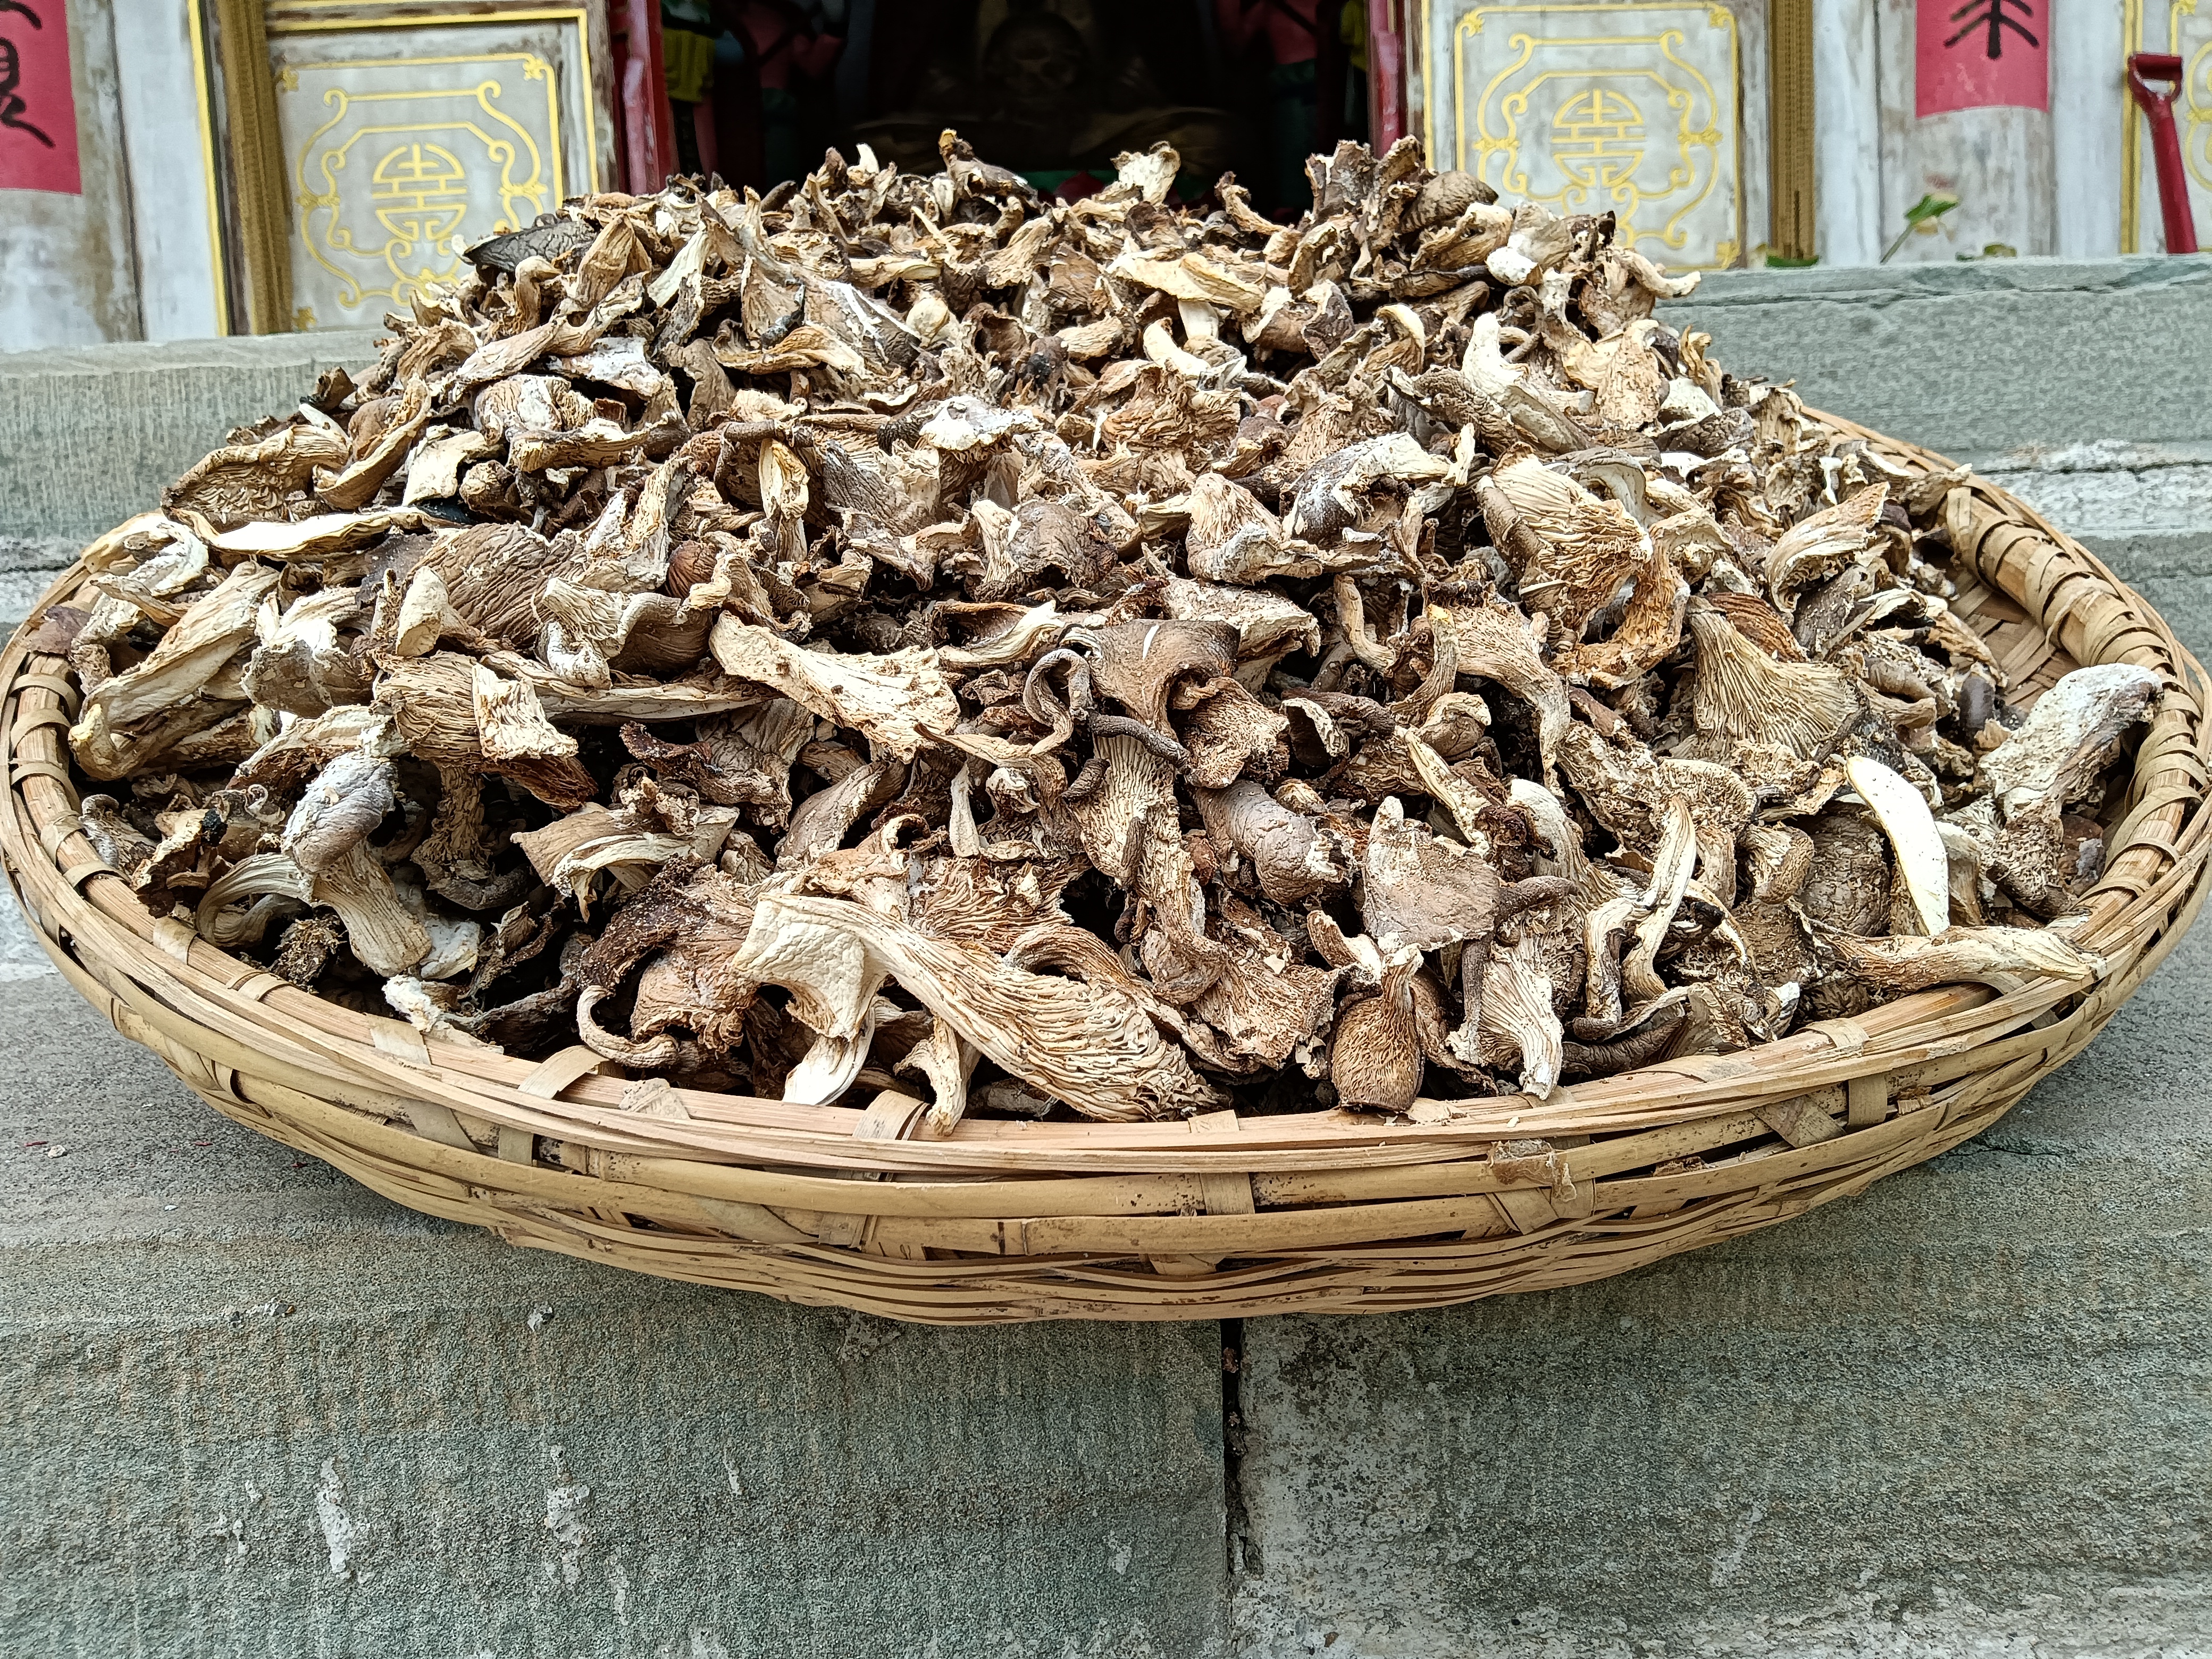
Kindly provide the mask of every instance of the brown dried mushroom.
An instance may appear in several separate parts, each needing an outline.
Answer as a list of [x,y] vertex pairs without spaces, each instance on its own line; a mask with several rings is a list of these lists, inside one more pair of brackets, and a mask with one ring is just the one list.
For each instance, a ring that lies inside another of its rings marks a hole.
[[37,628],[86,691],[72,733],[88,836],[149,906],[329,997],[533,1057],[577,1041],[632,1071],[814,1105],[910,1082],[933,1097],[922,1133],[999,1109],[1127,1120],[1310,1104],[1401,1114],[1427,1095],[1523,1091],[1780,1036],[1793,1023],[1959,978],[2003,987],[2087,971],[2054,920],[2100,869],[2107,771],[2160,690],[2141,670],[2083,670],[2018,712],[1988,651],[1949,610],[1943,490],[1808,420],[1789,390],[1730,377],[1653,309],[1692,287],[1614,243],[1612,220],[1497,204],[1478,179],[1348,143],[1310,163],[1317,208],[1294,226],[1261,219],[1231,178],[1196,207],[1172,207],[1173,151],[1122,156],[1119,182],[1073,205],[1043,198],[946,134],[942,175],[902,174],[864,150],[767,199],[694,180],[572,201],[403,318],[362,378],[331,374],[295,415],[243,430],[88,552],[87,581]]

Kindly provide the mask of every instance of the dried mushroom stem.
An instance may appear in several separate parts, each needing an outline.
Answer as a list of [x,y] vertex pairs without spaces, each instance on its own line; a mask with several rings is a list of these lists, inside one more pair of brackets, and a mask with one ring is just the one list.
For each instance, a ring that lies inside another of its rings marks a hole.
[[1688,803],[1679,796],[1668,801],[1662,817],[1662,840],[1653,857],[1650,884],[1639,903],[1643,914],[1633,930],[1634,943],[1621,963],[1621,981],[1626,993],[1640,1000],[1657,999],[1668,989],[1656,970],[1656,957],[1688,889],[1697,855],[1696,825]]
[[927,1139],[949,1139],[967,1109],[969,1082],[981,1052],[961,1036],[957,1027],[941,1018],[934,1018],[928,1035],[909,1050],[898,1069],[918,1072],[928,1079],[933,1099],[923,1118],[923,1131]]
[[1875,815],[1890,841],[1899,878],[1904,882],[1917,912],[1920,932],[1933,938],[1949,927],[1949,858],[1925,798],[1894,771],[1868,757],[1853,757],[1846,763],[1846,772],[1853,787]]

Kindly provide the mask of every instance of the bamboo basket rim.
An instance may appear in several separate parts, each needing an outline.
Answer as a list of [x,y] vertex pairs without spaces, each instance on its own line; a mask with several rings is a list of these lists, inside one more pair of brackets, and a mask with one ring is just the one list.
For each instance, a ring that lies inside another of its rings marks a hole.
[[[2068,936],[2100,964],[2094,981],[1936,988],[1735,1054],[1686,1058],[1555,1090],[1551,1097],[1424,1103],[1409,1121],[1328,1111],[1134,1123],[964,1121],[946,1140],[908,1139],[921,1102],[887,1091],[865,1109],[805,1106],[659,1085],[650,1116],[613,1066],[579,1044],[538,1063],[425,1036],[406,1022],[343,1010],[149,913],[81,833],[65,738],[79,695],[64,662],[27,649],[31,625],[83,580],[81,562],[61,574],[0,656],[11,767],[0,846],[10,884],[58,969],[126,1034],[149,1045],[216,1109],[331,1160],[399,1202],[495,1226],[510,1238],[659,1273],[927,1320],[1200,1316],[1306,1307],[1431,1305],[1520,1286],[1497,1277],[1571,1283],[1775,1220],[1926,1157],[1984,1126],[1989,1101],[1929,1114],[1902,1105],[1994,1077],[1997,1112],[2087,1041],[2172,946],[2203,902],[2212,815],[2202,811],[2211,752],[2204,672],[2153,610],[2088,551],[2002,489],[1969,475],[1952,496],[1972,545],[1954,547],[1954,565],[2026,613],[2022,660],[2141,663],[2166,682],[2098,880]],[[1772,1107],[1827,1090],[1849,1097],[1848,1134],[1761,1152],[1755,1180],[1639,1176],[1667,1146],[1698,1145]],[[1918,473],[1948,470],[1945,459],[1816,410],[1808,414]],[[1532,1170],[1494,1151],[1506,1139],[1569,1142]],[[1315,1290],[1313,1252],[1364,1279]],[[1552,1279],[1514,1252],[1574,1257],[1576,1269]],[[1861,1121],[1868,1079],[1882,1079],[1883,1115]],[[1549,1207],[1523,1228],[1532,1195]]]

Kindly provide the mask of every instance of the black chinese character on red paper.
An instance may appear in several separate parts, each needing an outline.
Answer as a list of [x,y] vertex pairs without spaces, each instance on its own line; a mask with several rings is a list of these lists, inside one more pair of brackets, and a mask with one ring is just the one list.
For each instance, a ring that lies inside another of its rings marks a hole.
[[2033,0],[1969,0],[1951,15],[1954,23],[1965,20],[1964,27],[1945,41],[1946,47],[1953,46],[1978,31],[1985,31],[1984,51],[1988,58],[1995,60],[2003,57],[2004,31],[2009,28],[2033,47],[2040,45],[2037,38],[2011,12],[2015,8],[2022,18],[2033,19]]
[[[17,90],[21,76],[21,64],[17,48],[12,40],[0,36],[0,126],[25,132],[51,149],[55,143],[46,132],[22,118],[28,104]],[[22,0],[0,0],[0,14],[20,13],[33,28],[44,28],[40,16]]]

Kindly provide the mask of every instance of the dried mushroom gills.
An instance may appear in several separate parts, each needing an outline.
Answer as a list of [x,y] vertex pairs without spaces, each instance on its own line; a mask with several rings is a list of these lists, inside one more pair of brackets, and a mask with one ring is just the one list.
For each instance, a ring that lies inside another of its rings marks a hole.
[[[772,202],[681,180],[651,198],[594,197],[482,248],[459,284],[419,300],[360,383],[334,374],[295,415],[240,433],[88,555],[93,584],[43,623],[86,686],[70,744],[87,775],[132,789],[85,799],[84,830],[152,908],[186,904],[210,939],[267,952],[305,983],[367,969],[425,1030],[578,1036],[600,1054],[687,1081],[825,1103],[907,1073],[927,1081],[930,1133],[993,1108],[1142,1119],[1266,1100],[1291,1067],[1351,1107],[1406,1112],[1427,1088],[1548,1094],[1562,1080],[1777,1037],[1805,1002],[1846,1012],[1942,974],[2000,985],[2081,975],[2064,940],[1980,917],[2063,916],[2088,872],[2103,772],[2172,680],[2142,670],[2059,678],[2063,659],[1983,644],[1954,575],[2032,555],[1959,474],[1810,420],[1788,391],[1734,380],[1651,313],[1694,285],[1611,243],[1607,222],[1498,204],[1468,174],[1430,173],[1413,144],[1315,159],[1316,210],[1293,227],[1260,219],[1231,182],[1206,217],[1166,208],[1174,152],[1123,156],[1118,183],[1074,205],[1047,201],[947,134],[935,178],[839,158]],[[2078,655],[2091,603],[2059,618]]]

